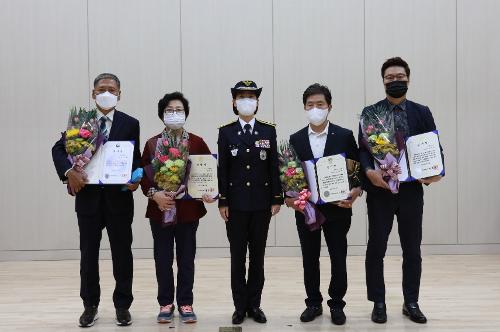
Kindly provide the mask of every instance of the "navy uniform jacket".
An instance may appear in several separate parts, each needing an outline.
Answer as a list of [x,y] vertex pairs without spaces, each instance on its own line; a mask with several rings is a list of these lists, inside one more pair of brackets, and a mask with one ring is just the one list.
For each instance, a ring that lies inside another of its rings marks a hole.
[[[409,130],[409,136],[412,136],[425,133],[436,130],[436,126],[431,112],[429,107],[419,104],[409,100],[406,100],[406,107],[407,119]],[[365,172],[367,168],[374,169],[374,159],[364,143],[363,143],[361,126],[359,124],[358,141],[360,149],[360,158],[362,174],[363,189],[369,192],[374,190],[381,191],[387,191],[385,190],[374,186],[366,176]],[[368,108],[374,106],[376,107],[384,103],[388,103],[387,99],[384,99],[371,106],[366,107],[363,111]],[[410,184],[421,188],[420,183],[415,181]],[[401,183],[401,185],[408,185],[411,183]],[[444,164],[444,156],[442,152],[443,162]]]
[[[352,131],[331,123],[329,123],[328,134],[323,155],[324,156],[329,156],[344,153],[348,159],[359,161],[358,148]],[[308,130],[309,126],[307,126],[290,136],[290,143],[293,147],[301,161],[305,161],[315,159],[310,144]],[[317,205],[318,209],[322,212],[327,219],[332,219],[336,217],[350,217],[352,214],[352,209],[348,208],[342,208],[334,204],[325,204]],[[296,211],[296,217],[303,218],[303,214]]]
[[[121,191],[122,185],[86,185],[83,189],[76,194],[75,203],[75,211],[80,214],[89,215],[93,215],[99,211],[101,200],[101,195],[103,195],[106,203],[106,209],[112,214],[123,214],[128,215],[134,211],[133,197],[131,190]],[[140,134],[139,121],[132,117],[122,112],[115,110],[113,121],[109,135],[108,141],[135,141],[134,150],[134,157],[132,171],[139,167],[141,161],[139,136]],[[52,155],[54,164],[58,175],[62,182],[68,179],[63,174],[72,166],[67,157],[63,136],[61,139],[55,143],[52,149]]]
[[[256,119],[251,138],[247,139],[240,124],[237,120],[219,128],[218,145],[218,169],[219,207],[227,206],[231,209],[242,211],[256,211],[270,209],[271,205],[283,204],[282,191],[279,176],[279,165],[277,152],[276,129],[273,125]],[[256,142],[263,146],[268,145],[267,147],[257,147]]]

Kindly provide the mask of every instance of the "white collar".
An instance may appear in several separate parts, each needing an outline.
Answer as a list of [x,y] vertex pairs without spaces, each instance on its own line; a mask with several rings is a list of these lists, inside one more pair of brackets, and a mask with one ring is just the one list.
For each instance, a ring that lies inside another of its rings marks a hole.
[[252,118],[248,123],[243,120],[239,117],[238,118],[241,126],[244,130],[244,127],[246,124],[250,124],[251,128],[252,132],[255,124],[255,118]]
[[97,118],[98,122],[103,116],[105,116],[112,122],[113,122],[113,118],[115,113],[115,109],[111,110],[107,115],[104,115],[98,108],[97,110]]
[[308,134],[309,136],[313,134],[317,136],[327,135],[328,133],[329,128],[330,124],[328,120],[327,123],[327,124],[322,132],[318,133],[312,130],[311,126],[309,123],[308,130]]

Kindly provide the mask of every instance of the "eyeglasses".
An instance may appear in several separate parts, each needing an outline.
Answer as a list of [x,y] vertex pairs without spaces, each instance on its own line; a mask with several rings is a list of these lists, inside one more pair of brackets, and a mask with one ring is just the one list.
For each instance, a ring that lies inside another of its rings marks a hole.
[[384,79],[388,81],[401,80],[403,80],[407,78],[407,75],[402,73],[394,75],[391,74],[384,76]]
[[185,112],[186,111],[182,108],[166,108],[163,112],[169,115],[173,115],[174,113],[179,114],[184,114]]

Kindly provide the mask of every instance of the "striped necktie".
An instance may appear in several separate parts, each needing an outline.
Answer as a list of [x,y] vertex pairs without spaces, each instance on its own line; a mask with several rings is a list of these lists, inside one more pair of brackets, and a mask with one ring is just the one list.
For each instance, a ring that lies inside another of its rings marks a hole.
[[100,119],[100,130],[104,138],[105,143],[108,139],[109,134],[108,131],[106,124],[107,118],[106,116],[102,116]]

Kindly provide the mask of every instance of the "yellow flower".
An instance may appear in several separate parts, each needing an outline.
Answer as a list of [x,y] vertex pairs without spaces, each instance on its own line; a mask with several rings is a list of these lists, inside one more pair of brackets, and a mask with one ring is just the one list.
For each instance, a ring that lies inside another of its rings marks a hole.
[[176,166],[171,166],[169,170],[174,173],[176,173],[178,171],[178,167]]
[[71,129],[70,129],[66,131],[66,138],[70,138],[77,137],[79,133],[79,129],[75,128]]
[[378,145],[384,145],[390,143],[383,137],[379,137],[381,136],[377,137],[376,141],[374,142]]

